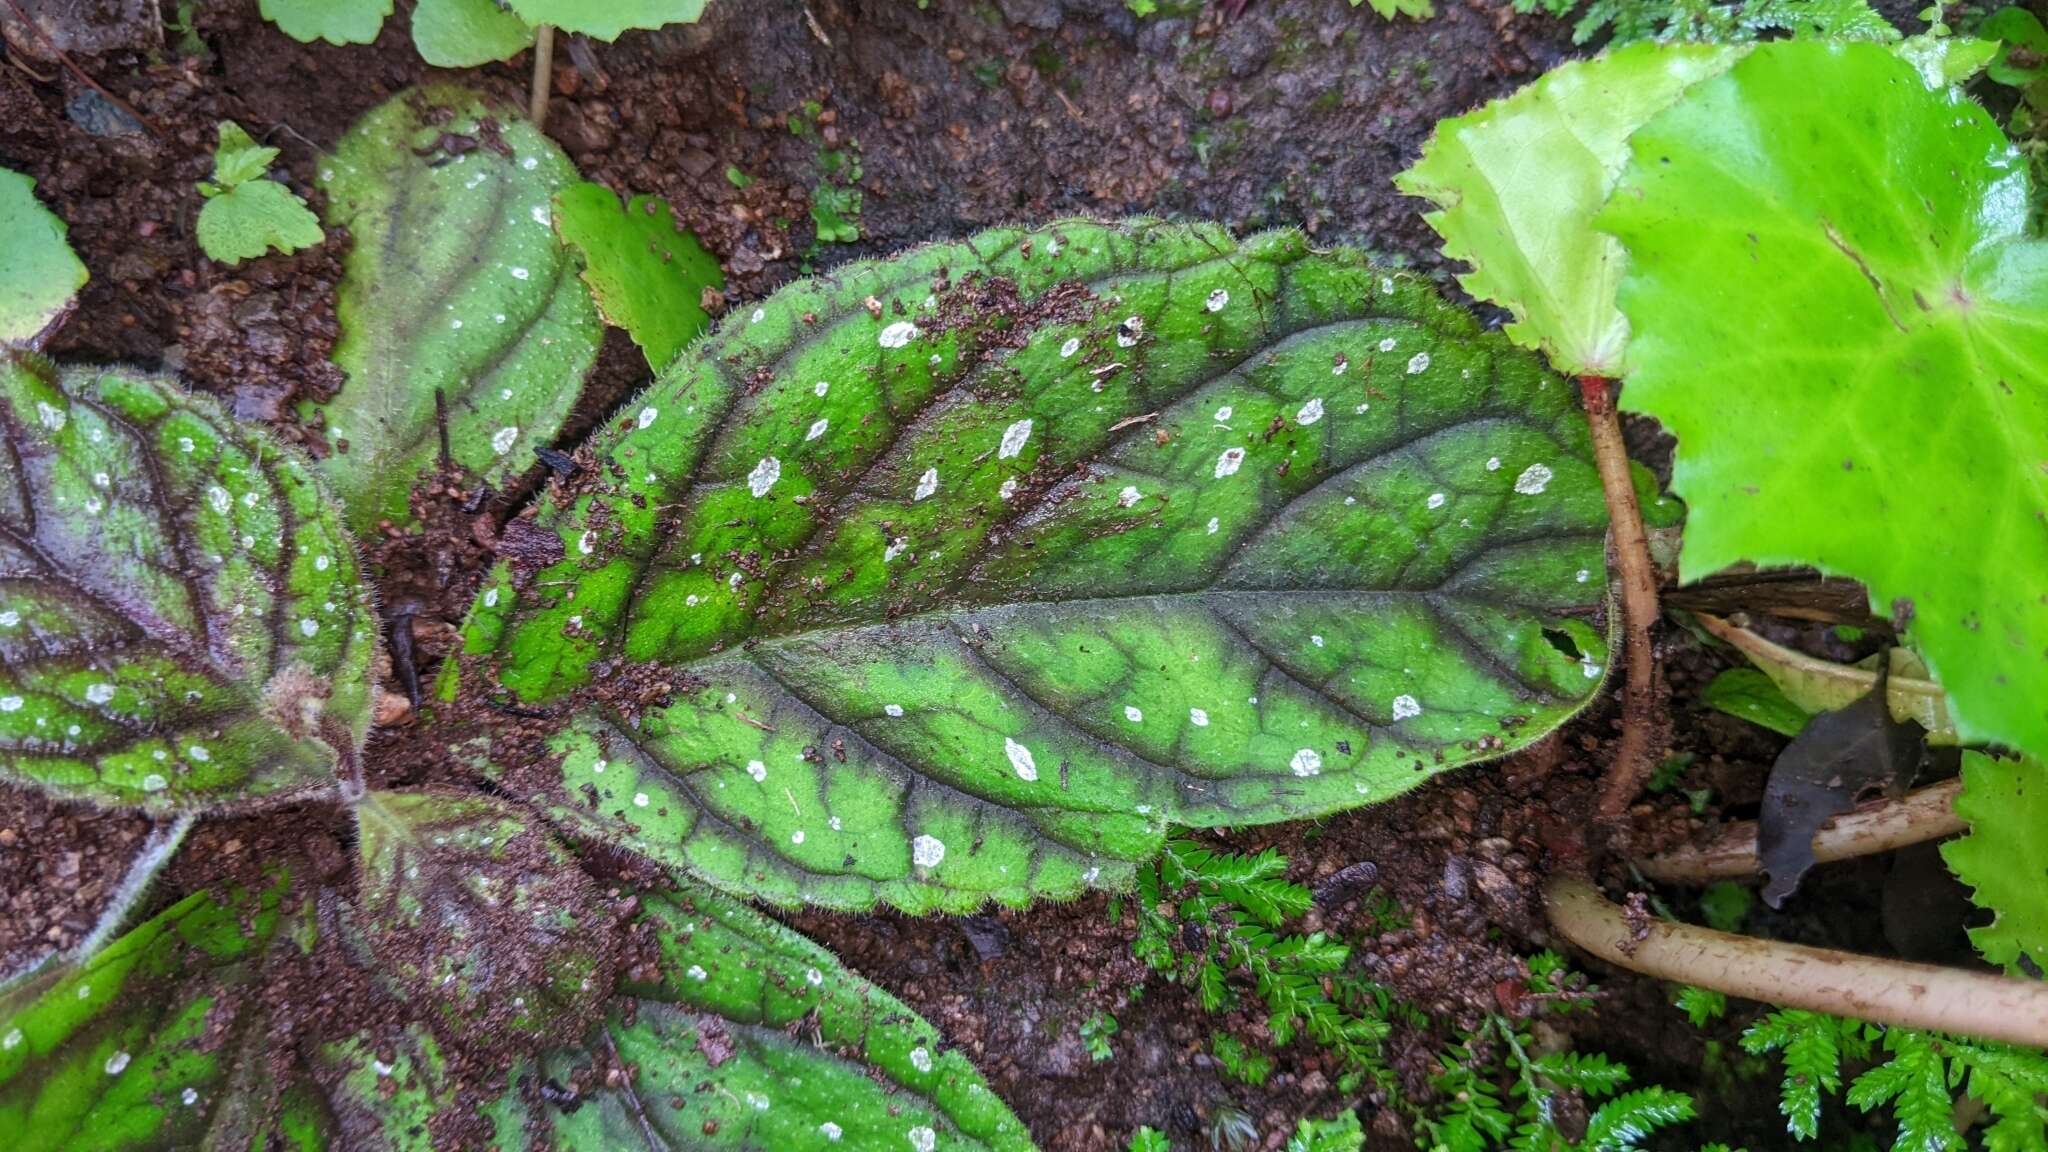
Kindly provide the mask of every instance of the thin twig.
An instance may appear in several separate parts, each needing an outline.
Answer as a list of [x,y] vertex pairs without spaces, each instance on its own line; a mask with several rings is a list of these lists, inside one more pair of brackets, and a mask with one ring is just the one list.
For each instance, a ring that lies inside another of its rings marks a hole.
[[[1963,787],[1959,778],[1914,791],[1900,799],[1871,801],[1819,828],[1813,839],[1814,861],[1823,863],[1889,851],[1963,832],[1968,826],[1953,810],[1953,801]],[[1642,875],[1667,884],[1696,885],[1755,876],[1759,870],[1756,821],[1745,821],[1730,825],[1709,844],[1685,847],[1635,863]]]
[[126,101],[103,86],[72,60],[21,6],[18,0],[5,0],[9,7],[20,21],[49,48],[59,62],[76,77],[146,130],[151,136],[161,142],[165,139],[163,132],[138,112]]
[[537,130],[544,130],[547,116],[552,80],[552,68],[555,27],[543,23],[536,30],[534,64],[530,89],[529,118]]
[[1614,381],[1591,376],[1579,379],[1598,471],[1609,513],[1616,562],[1620,573],[1626,659],[1622,734],[1604,782],[1598,808],[1601,819],[1618,820],[1640,792],[1651,771],[1658,675],[1651,642],[1651,629],[1658,615],[1657,578],[1652,564],[1614,398]]
[[1552,926],[1574,945],[1619,967],[1659,979],[1696,986],[1755,1001],[1895,1026],[1950,1032],[2037,1048],[2048,1046],[2048,983],[1752,938],[1630,914],[1606,898],[1583,876],[1558,874],[1546,886],[1546,904]]

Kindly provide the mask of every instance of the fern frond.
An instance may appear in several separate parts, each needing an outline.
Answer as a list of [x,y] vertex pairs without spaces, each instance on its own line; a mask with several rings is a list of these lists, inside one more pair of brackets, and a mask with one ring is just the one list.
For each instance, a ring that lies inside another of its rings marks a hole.
[[1650,1086],[1619,1095],[1600,1107],[1588,1121],[1586,1136],[1580,1145],[1587,1152],[1631,1152],[1639,1147],[1642,1140],[1658,1129],[1692,1119],[1696,1112],[1690,1095],[1657,1086]]

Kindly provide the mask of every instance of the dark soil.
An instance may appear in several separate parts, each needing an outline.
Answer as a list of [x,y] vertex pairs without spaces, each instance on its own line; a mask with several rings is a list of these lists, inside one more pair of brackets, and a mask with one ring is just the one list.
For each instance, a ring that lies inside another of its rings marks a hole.
[[[1139,213],[1217,218],[1243,231],[1281,223],[1443,273],[1433,236],[1391,184],[1436,122],[1523,83],[1570,51],[1566,27],[1489,0],[1445,4],[1430,21],[1389,23],[1339,0],[1253,0],[1234,21],[1212,3],[1197,17],[1134,18],[1121,0],[939,0],[718,0],[701,26],[560,51],[549,129],[592,180],[665,197],[726,266],[730,303],[755,298],[810,270],[1008,221]],[[362,112],[429,77],[398,18],[372,47],[300,46],[258,20],[253,3],[200,3],[197,55],[148,35],[75,58],[155,130],[139,128],[57,65],[17,51],[0,68],[0,163],[32,174],[93,274],[82,301],[49,350],[61,358],[160,366],[223,398],[240,417],[294,427],[296,401],[329,393],[341,237],[318,249],[224,268],[201,257],[193,232],[217,121],[232,118],[281,151],[281,174],[310,200],[317,159]],[[1256,1012],[1205,1015],[1189,991],[1150,975],[1131,955],[1132,922],[1102,897],[958,920],[803,913],[790,920],[923,1013],[969,1053],[1047,1149],[1106,1152],[1149,1123],[1193,1149],[1224,1108],[1243,1109],[1276,1148],[1295,1120],[1353,1105],[1327,1056],[1303,1042],[1282,1050],[1274,1078],[1257,1090],[1225,1080],[1208,1053],[1212,1032],[1263,1036]],[[1430,1027],[1396,1031],[1387,1056],[1405,1091],[1421,1098],[1445,1036],[1491,1012],[1526,1012],[1524,955],[1548,945],[1536,887],[1583,828],[1616,718],[1609,706],[1503,764],[1446,776],[1400,802],[1320,823],[1248,830],[1222,839],[1237,850],[1279,847],[1305,882],[1369,861],[1377,881],[1311,914],[1308,925],[1354,944],[1359,969],[1421,1009]],[[0,917],[0,969],[81,938],[147,825],[0,792],[0,891],[17,894]],[[1701,1093],[1706,1120],[1690,1134],[1763,1148],[1783,1143],[1771,1079],[1743,1079],[1730,1042],[1741,1019],[1702,1034],[1685,1027],[1660,985],[1604,973],[1602,1006],[1570,1027],[1650,1080]],[[1724,661],[1675,629],[1663,637],[1678,751],[1694,757],[1675,787],[1639,805],[1631,838],[1643,847],[1752,815],[1778,738],[1690,703]],[[364,543],[389,574],[381,598],[430,676],[514,505],[462,510],[469,493],[456,485],[422,494],[427,530]],[[1889,932],[1885,909],[1944,898],[1920,861],[1819,868],[1790,914],[1760,917],[1770,935],[1951,959],[1956,943]],[[159,888],[164,895],[260,874],[264,860],[303,860],[305,875],[332,881],[345,871],[350,829],[327,809],[203,824]],[[824,148],[857,150],[864,171],[858,245],[816,245],[808,208]],[[372,739],[372,780],[413,785],[460,775],[403,727]],[[647,378],[630,342],[609,341],[566,443]],[[1375,1147],[1412,1148],[1406,1117],[1366,1100]],[[1091,1061],[1079,1031],[1099,1011],[1117,1017],[1111,1060]],[[462,77],[518,101],[527,83],[521,67],[489,67]],[[1390,898],[1409,926],[1382,933],[1372,910]],[[1712,790],[1695,816],[1683,791]]]

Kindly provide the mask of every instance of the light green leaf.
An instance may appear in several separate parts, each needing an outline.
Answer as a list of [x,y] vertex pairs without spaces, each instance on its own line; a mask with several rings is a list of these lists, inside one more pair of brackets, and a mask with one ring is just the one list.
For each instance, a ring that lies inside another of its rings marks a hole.
[[262,178],[279,153],[278,148],[260,145],[235,121],[222,121],[217,126],[218,141],[214,161],[214,181],[227,189]]
[[262,959],[287,938],[280,886],[260,893],[244,892],[222,904],[203,892],[189,896],[80,965],[0,994],[0,1126],[11,1152],[95,1152],[120,1149],[261,1146],[250,1139],[278,1120],[284,1132],[319,1126],[296,1094],[270,1116],[276,1086],[270,1081],[260,998]]
[[[1734,647],[1770,678],[1785,700],[1806,715],[1843,710],[1870,693],[1876,685],[1875,659],[1851,666],[1819,659],[1772,642],[1750,630],[1705,614],[1696,617],[1713,635]],[[1888,702],[1894,721],[1918,723],[1926,732],[1929,745],[1952,746],[1959,742],[1942,688],[1927,678],[1926,665],[1907,649],[1889,648]]]
[[613,41],[624,31],[632,29],[657,29],[670,25],[696,22],[703,12],[707,0],[507,0],[512,9],[530,25],[553,25],[567,32],[578,33],[606,41]]
[[1747,720],[1785,736],[1796,736],[1804,727],[1810,715],[1791,702],[1768,675],[1754,668],[1731,668],[1721,672],[1708,685],[1701,697],[1703,703],[1721,712]]
[[[575,831],[778,901],[958,908],[1121,883],[1159,849],[1167,823],[1206,827],[1307,817],[1389,798],[1444,770],[1523,747],[1584,706],[1605,674],[1605,507],[1570,388],[1409,276],[1374,268],[1356,251],[1313,252],[1295,231],[1238,240],[1216,227],[1078,222],[990,233],[790,287],[694,346],[590,444],[592,481],[518,526],[473,612],[466,683],[552,708],[560,765],[508,757],[507,786]],[[633,689],[600,686],[630,667]]]
[[34,198],[34,180],[20,173],[0,167],[0,249],[7,253],[0,263],[0,346],[30,344],[69,306],[88,278],[88,271],[68,245],[66,225]]
[[1973,888],[1972,901],[1995,915],[1991,925],[1970,929],[1971,941],[1988,962],[2005,967],[2013,976],[2027,974],[2027,963],[2037,972],[2048,954],[2048,851],[2048,767],[2033,759],[2007,760],[1965,750],[1962,765],[1963,790],[1954,802],[1957,815],[1970,823],[1970,834],[1941,845],[1942,856],[1959,880]]
[[244,259],[258,258],[273,248],[285,254],[320,244],[325,238],[318,218],[290,188],[270,180],[257,180],[231,188],[206,200],[197,222],[197,240],[209,258],[234,266]]
[[513,58],[532,44],[535,30],[495,0],[419,0],[412,17],[412,33],[416,48],[427,63],[442,68],[465,68]]
[[[546,1115],[553,1139],[536,1146],[563,1150],[644,1147],[681,1150],[774,1149],[778,1152],[838,1152],[843,1149],[923,1149],[929,1152],[1030,1152],[1030,1136],[958,1049],[947,1046],[930,1025],[898,1000],[844,968],[831,954],[728,896],[693,889],[675,897],[644,896],[643,921],[661,944],[660,980],[623,988],[620,1003],[593,1036],[593,1048],[616,1047],[616,1061],[634,1070],[633,1093],[646,1107],[599,1083],[571,1109],[541,1101],[532,1075],[517,1086],[524,1103],[499,1122],[500,1136],[531,1131],[530,1116]],[[543,1061],[542,1076],[564,1085],[591,1057],[567,1049]],[[515,1137],[507,1147],[535,1147]]]
[[[1988,16],[1977,28],[1974,34],[1992,45],[1996,58],[1989,66],[1989,76],[1998,83],[2021,88],[2048,74],[2048,31],[2039,18],[2025,8],[2015,5],[2002,8]],[[2013,53],[2016,48],[2029,55],[2016,63]]]
[[259,426],[229,421],[215,406],[164,379],[126,370],[69,370],[60,378],[47,363],[26,354],[0,353],[0,577],[0,778],[69,799],[161,809],[214,808],[299,797],[333,788],[339,765],[353,761],[369,724],[375,616],[339,516],[300,457],[270,442]]
[[393,0],[261,0],[259,9],[262,16],[291,37],[305,43],[320,39],[336,45],[367,44],[376,40],[384,19],[393,12]]
[[609,993],[616,941],[602,892],[547,830],[531,823],[516,805],[483,794],[438,790],[412,793],[371,792],[356,803],[360,852],[357,911],[353,918],[380,980],[399,998],[437,1012],[455,1034],[579,1037]]
[[358,528],[368,530],[381,519],[410,523],[409,493],[438,460],[437,394],[444,403],[452,460],[499,488],[533,463],[533,449],[553,438],[595,356],[603,329],[571,254],[558,242],[551,224],[550,200],[577,175],[558,147],[514,114],[459,88],[431,87],[400,95],[359,120],[322,168],[330,226],[347,227],[354,237],[337,306],[343,335],[333,355],[348,381],[323,410],[330,453],[322,468]]
[[584,182],[560,192],[555,199],[555,227],[564,240],[581,252],[587,266],[583,273],[608,321],[630,333],[656,371],[667,366],[690,342],[702,334],[709,319],[702,302],[704,289],[724,284],[720,266],[691,233],[682,230],[664,201],[647,195],[635,196],[623,211],[616,196],[602,185]]
[[1591,224],[1627,160],[1629,134],[1677,100],[1687,87],[1719,74],[1741,58],[1744,48],[1642,43],[1560,66],[1511,96],[1439,125],[1417,164],[1396,178],[1397,188],[1439,206],[1423,218],[1445,239],[1444,255],[1473,266],[1459,281],[1471,295],[1506,307],[1516,318],[1505,330],[1518,344],[1543,351],[1557,370],[1576,375],[1618,376],[1629,328],[1614,301],[1627,262],[1617,241],[1594,231]]
[[2048,387],[2048,246],[2024,233],[2030,196],[2025,164],[1978,105],[1923,86],[1913,67],[1880,45],[1790,42],[1759,46],[1724,76],[1700,85],[1634,137],[1634,161],[1598,223],[1627,246],[1631,269],[1619,300],[1634,330],[1625,405],[1660,419],[1680,440],[1672,485],[1689,507],[1681,569],[1696,578],[1737,562],[1807,564],[1864,582],[1877,612],[1910,619],[1909,636],[1945,688],[1961,736],[2048,750],[2048,606],[2038,576],[2048,569]]
[[1387,20],[1394,20],[1397,15],[1405,15],[1418,20],[1427,20],[1436,14],[1431,0],[1351,0],[1351,6],[1356,7],[1363,3],[1368,3],[1374,12]]

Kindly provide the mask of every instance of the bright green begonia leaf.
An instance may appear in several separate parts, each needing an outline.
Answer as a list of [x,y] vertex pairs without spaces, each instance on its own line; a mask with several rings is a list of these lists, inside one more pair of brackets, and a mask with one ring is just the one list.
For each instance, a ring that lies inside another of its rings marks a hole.
[[700,18],[707,0],[507,0],[513,10],[530,25],[553,25],[567,32],[582,34],[606,41],[612,41],[625,31],[635,29],[653,30],[674,24],[692,23]]
[[[98,1152],[124,1149],[263,1147],[254,1138],[276,1123],[283,1132],[305,1129],[304,1099],[292,1095],[274,1118],[260,993],[263,960],[273,946],[290,947],[292,917],[281,910],[281,887],[223,902],[197,892],[108,946],[89,961],[0,993],[0,1128],[10,1152]],[[289,1146],[317,1148],[320,1144],[299,1139]]]
[[330,789],[361,746],[369,721],[375,617],[338,509],[319,491],[309,466],[251,425],[233,423],[211,403],[162,378],[125,370],[70,369],[61,376],[33,355],[0,354],[0,609],[0,778],[66,798],[157,809],[210,808],[283,800]]
[[603,326],[578,275],[580,263],[558,240],[551,225],[551,198],[577,176],[557,146],[508,109],[496,108],[460,88],[434,87],[401,94],[359,120],[322,167],[321,182],[329,197],[328,222],[354,234],[337,305],[342,337],[333,354],[348,380],[323,410],[331,453],[321,464],[356,527],[366,531],[382,519],[409,523],[408,494],[440,458],[438,398],[445,408],[448,445],[453,461],[499,487],[533,464],[533,449],[555,435],[595,357]]
[[1594,231],[1591,220],[1606,201],[1628,158],[1628,136],[1692,85],[1719,74],[1741,58],[1745,48],[1639,43],[1586,60],[1567,62],[1511,96],[1439,125],[1417,164],[1396,178],[1397,188],[1439,206],[1423,218],[1445,239],[1444,254],[1473,266],[1458,280],[1470,294],[1508,309],[1516,319],[1505,330],[1518,344],[1543,351],[1557,370],[1577,375],[1617,376],[1629,331],[1614,299],[1627,263],[1618,241]]
[[557,715],[559,767],[520,759],[507,784],[572,829],[773,900],[959,908],[1120,883],[1158,849],[1167,823],[1206,827],[1306,817],[1388,798],[1443,770],[1520,748],[1578,710],[1602,683],[1605,507],[1570,388],[1411,277],[1379,269],[1353,251],[1314,253],[1295,231],[1236,241],[1224,229],[1141,222],[998,231],[790,287],[697,343],[590,444],[589,480],[513,527],[469,625],[471,691],[506,690]]
[[1879,45],[1783,42],[1759,47],[1722,77],[1702,84],[1634,136],[1634,161],[1598,223],[1626,245],[1631,268],[1619,300],[1633,330],[1625,406],[1659,418],[1679,439],[1672,486],[1689,507],[1681,569],[1696,578],[1739,561],[1808,565],[1866,583],[1876,611],[1910,622],[1909,636],[1945,689],[1961,736],[2048,750],[2048,531],[2048,245],[2025,234],[2030,197],[2025,164],[1978,105],[1923,85],[1912,66]]
[[709,318],[702,301],[705,288],[723,286],[721,267],[692,234],[680,228],[666,202],[648,195],[635,196],[622,211],[618,198],[604,186],[586,181],[563,191],[555,198],[555,227],[564,240],[583,254],[586,265],[583,275],[607,319],[630,334],[655,370],[665,368],[685,346],[702,334]]
[[[1030,1152],[1030,1135],[959,1050],[946,1046],[932,1026],[891,995],[844,968],[833,955],[730,897],[694,888],[674,897],[644,896],[643,921],[661,944],[660,980],[622,988],[618,1004],[596,1033],[635,1074],[631,1096],[591,1080],[588,1054],[564,1049],[542,1061],[541,1077],[558,1084],[589,1084],[589,1092],[569,1105],[541,1100],[533,1074],[516,1077],[513,1099],[499,1112],[499,1142],[507,1149],[599,1150],[629,1146],[704,1152],[774,1149],[778,1152],[838,1152],[842,1149],[902,1149],[908,1152]],[[552,1130],[546,1139],[532,1137],[536,1126]]]
[[336,45],[367,44],[376,40],[384,20],[393,12],[393,0],[261,0],[259,8],[261,15],[291,37],[305,44],[320,39]]
[[1969,929],[1972,942],[1985,959],[2016,976],[2038,973],[2048,953],[2048,849],[2048,766],[2034,759],[2000,760],[1975,751],[1964,751],[1962,769],[1963,790],[1953,804],[1957,815],[1970,823],[1970,834],[1941,845],[1942,857],[1957,877],[1973,889],[1973,901],[1996,917],[1988,926]]
[[88,279],[88,271],[67,243],[67,226],[34,197],[34,180],[23,174],[0,167],[0,263],[0,345],[27,345],[62,314]]
[[480,793],[434,790],[419,792],[371,792],[357,802],[360,860],[355,923],[380,979],[400,998],[438,1011],[456,1034],[578,1035],[608,994],[615,941],[602,892],[555,839],[509,802]]
[[416,48],[426,62],[440,68],[465,68],[509,59],[532,45],[535,30],[511,11],[499,6],[496,0],[419,0],[412,15],[412,34]]
[[209,258],[232,266],[243,260],[258,258],[273,248],[285,254],[322,243],[325,237],[318,218],[292,190],[272,180],[258,180],[231,188],[206,200],[197,223],[197,242]]

